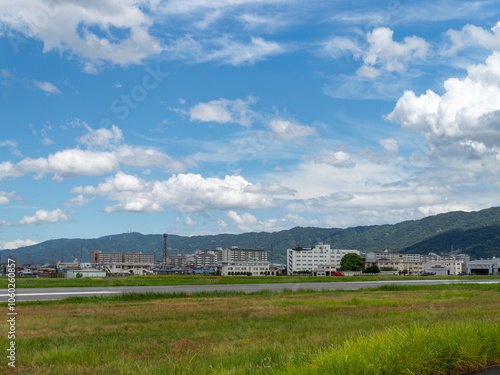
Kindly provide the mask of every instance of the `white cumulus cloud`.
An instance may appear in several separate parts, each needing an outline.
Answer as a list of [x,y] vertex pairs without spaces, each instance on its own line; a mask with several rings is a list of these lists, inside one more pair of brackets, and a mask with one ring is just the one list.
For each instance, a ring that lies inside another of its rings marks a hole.
[[17,225],[39,224],[50,223],[62,222],[70,220],[70,216],[69,218],[64,211],[60,209],[57,209],[53,211],[42,210],[38,210],[34,215],[22,217],[17,223]]
[[243,126],[247,127],[251,126],[252,120],[254,116],[254,112],[249,109],[249,105],[256,102],[255,98],[249,97],[245,100],[240,99],[230,100],[222,98],[217,100],[213,100],[205,103],[198,103],[189,109],[190,120],[192,121],[226,123],[237,123]]
[[99,69],[95,66],[105,61],[124,66],[139,63],[150,56],[160,53],[164,48],[158,39],[149,34],[149,28],[152,24],[152,20],[143,12],[143,8],[148,3],[124,0],[115,1],[109,0],[78,2],[67,0],[62,0],[55,2],[49,2],[41,0],[18,0],[14,2],[0,2],[0,20],[5,28],[43,42],[43,51],[46,53],[54,50],[63,53],[68,52],[81,58],[84,63],[84,69],[88,72],[95,72]]
[[500,140],[500,130],[497,125],[500,118],[500,52],[495,52],[488,57],[485,64],[472,65],[467,68],[468,76],[463,79],[452,78],[445,81],[444,86],[445,91],[441,96],[430,90],[418,97],[413,91],[406,91],[398,101],[393,111],[386,118],[399,123],[405,128],[420,132],[425,135],[428,141],[435,144],[448,143],[456,141],[474,141],[493,146],[498,145]]
[[169,179],[160,181],[156,180],[146,181],[136,176],[126,174],[119,171],[115,176],[109,178],[95,186],[81,186],[73,188],[72,193],[86,195],[94,195],[105,196],[108,200],[118,202],[106,208],[107,212],[123,211],[140,212],[163,212],[165,207],[170,207],[178,212],[185,213],[204,212],[211,209],[225,210],[230,209],[243,209],[266,208],[275,206],[274,195],[282,193],[287,190],[283,188],[271,187],[267,192],[265,186],[261,186],[252,191],[252,184],[240,176],[227,176],[223,179],[215,178],[205,178],[197,174],[184,174],[172,175]]
[[88,134],[83,135],[78,138],[78,142],[82,143],[92,148],[93,147],[105,148],[112,144],[120,143],[124,139],[122,130],[115,125],[112,125],[111,129],[101,128],[95,130],[93,129],[85,123],[82,123],[88,132]]
[[381,71],[394,72],[402,72],[407,70],[409,63],[424,59],[430,54],[430,44],[423,39],[416,36],[405,37],[401,42],[393,40],[394,31],[385,27],[379,27],[366,34],[366,44],[354,39],[346,37],[334,37],[323,44],[322,49],[323,54],[334,58],[338,58],[348,55],[352,55],[357,59],[361,59],[364,65],[357,70],[357,75],[364,78],[373,79],[380,75]]
[[482,28],[474,25],[468,24],[459,31],[457,30],[449,30],[446,34],[450,39],[452,43],[451,47],[444,52],[447,54],[452,54],[467,47],[481,47],[492,50],[500,50],[500,20],[494,27],[488,30]]
[[267,125],[268,127],[278,139],[284,139],[288,140],[290,139],[308,136],[313,136],[317,135],[316,129],[313,127],[301,124],[293,120],[286,120],[279,117],[274,117],[269,121]]

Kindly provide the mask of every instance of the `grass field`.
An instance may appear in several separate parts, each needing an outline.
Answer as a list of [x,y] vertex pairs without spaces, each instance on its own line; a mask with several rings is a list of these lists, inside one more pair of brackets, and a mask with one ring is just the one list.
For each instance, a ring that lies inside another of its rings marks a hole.
[[[17,368],[9,373],[39,374],[350,374],[457,374],[494,363],[500,363],[500,284],[479,284],[475,285],[404,286],[389,285],[373,290],[347,291],[299,291],[244,293],[219,293],[184,295],[151,294],[85,298],[73,298],[62,301],[19,303],[17,307]],[[0,333],[1,348],[8,348],[7,327],[3,323]],[[0,372],[8,372],[5,358]]]
[[[18,277],[16,280],[16,288],[36,288],[59,287],[102,287],[125,286],[148,286],[171,285],[203,285],[214,284],[215,276],[130,276],[128,277],[86,278],[74,279],[38,278],[40,279]],[[262,277],[231,276],[227,277],[222,277],[215,283],[222,284],[293,283],[310,282],[371,281],[385,280],[448,279],[456,279],[460,280],[469,279],[500,279],[498,276],[477,276],[455,277],[451,276],[441,277],[424,277],[390,276],[332,277],[289,276],[285,277]],[[8,278],[0,278],[0,289],[7,289],[8,282]]]

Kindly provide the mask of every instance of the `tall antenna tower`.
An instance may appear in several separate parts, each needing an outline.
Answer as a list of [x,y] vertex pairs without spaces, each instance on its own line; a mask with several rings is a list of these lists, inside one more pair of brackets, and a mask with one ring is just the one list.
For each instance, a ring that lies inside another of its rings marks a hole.
[[165,269],[166,269],[167,265],[167,259],[168,261],[167,252],[167,239],[168,235],[167,234],[163,234],[163,251],[162,268]]

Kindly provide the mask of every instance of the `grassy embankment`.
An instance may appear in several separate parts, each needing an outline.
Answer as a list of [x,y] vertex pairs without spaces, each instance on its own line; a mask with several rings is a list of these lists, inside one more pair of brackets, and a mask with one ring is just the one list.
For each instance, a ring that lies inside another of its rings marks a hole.
[[[488,276],[467,276],[455,277],[451,276],[441,277],[419,277],[397,276],[372,276],[338,277],[316,277],[304,276],[272,277],[258,277],[236,276],[222,277],[216,281],[217,277],[213,276],[131,276],[127,277],[87,278],[76,279],[54,278],[25,278],[17,277],[16,282],[16,288],[35,288],[58,287],[103,287],[126,286],[150,286],[173,285],[208,285],[216,283],[219,284],[251,284],[274,283],[293,283],[316,282],[334,282],[347,281],[351,282],[362,281],[399,280],[414,280],[421,279],[425,280],[436,279],[464,280],[469,279],[500,279],[500,277]],[[0,278],[0,289],[7,289],[8,282],[8,278]]]
[[[40,374],[289,374],[457,374],[500,361],[500,284],[481,284],[476,285],[404,286],[389,285],[374,290],[317,292],[311,291],[262,292],[250,294],[234,293],[218,293],[186,295],[151,294],[85,298],[73,298],[63,301],[19,303],[17,322],[17,373]],[[7,348],[7,328],[5,324],[0,327],[0,346]]]

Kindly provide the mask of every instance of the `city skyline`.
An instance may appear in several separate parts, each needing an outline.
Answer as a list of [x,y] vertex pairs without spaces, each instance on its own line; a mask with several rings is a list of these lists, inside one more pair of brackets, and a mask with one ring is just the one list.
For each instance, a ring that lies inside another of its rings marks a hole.
[[91,238],[130,231],[187,235],[283,230],[296,226],[339,227],[393,223],[456,210],[472,211],[499,205],[500,157],[498,115],[500,108],[500,27],[498,6],[492,1],[358,2],[354,5],[342,2],[278,0],[180,1],[104,1],[81,4],[68,1],[23,0],[0,6],[0,80],[2,133],[0,139],[0,249],[17,248],[55,238]]

